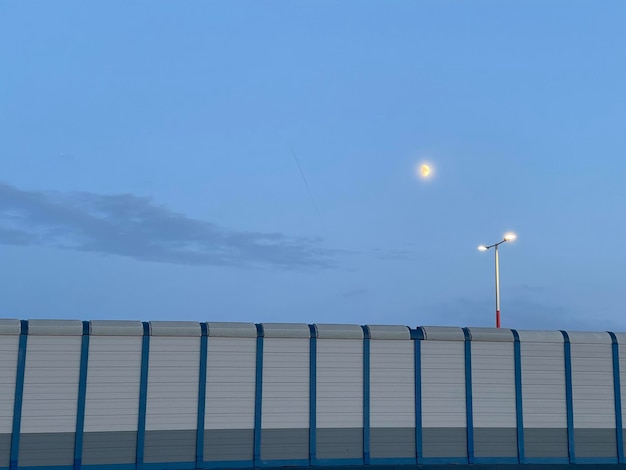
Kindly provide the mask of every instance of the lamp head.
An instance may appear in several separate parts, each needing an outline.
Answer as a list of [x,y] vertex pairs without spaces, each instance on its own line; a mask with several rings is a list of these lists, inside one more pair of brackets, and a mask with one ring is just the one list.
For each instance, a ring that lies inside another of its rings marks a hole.
[[504,240],[508,242],[508,241],[512,241],[516,239],[517,237],[517,235],[515,233],[511,232],[507,232],[504,236]]
[[479,251],[486,251],[488,248],[484,245],[479,245],[478,248]]

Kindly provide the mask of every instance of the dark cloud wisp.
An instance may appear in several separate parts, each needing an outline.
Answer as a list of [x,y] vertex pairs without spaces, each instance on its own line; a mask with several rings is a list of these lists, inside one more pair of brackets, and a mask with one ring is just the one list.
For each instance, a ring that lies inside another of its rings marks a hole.
[[338,250],[324,249],[318,239],[296,238],[277,233],[266,233],[225,230],[209,222],[191,218],[155,203],[152,199],[129,194],[105,195],[83,192],[70,192],[26,191],[0,182],[0,244],[49,246],[80,251],[118,255],[146,261],[191,265],[245,266],[270,266],[287,268],[332,267]]

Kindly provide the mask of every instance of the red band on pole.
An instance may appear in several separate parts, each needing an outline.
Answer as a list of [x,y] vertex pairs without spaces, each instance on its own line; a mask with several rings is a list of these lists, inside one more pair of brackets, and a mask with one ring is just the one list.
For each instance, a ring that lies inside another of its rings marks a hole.
[[500,328],[500,311],[498,310],[496,310],[496,328]]

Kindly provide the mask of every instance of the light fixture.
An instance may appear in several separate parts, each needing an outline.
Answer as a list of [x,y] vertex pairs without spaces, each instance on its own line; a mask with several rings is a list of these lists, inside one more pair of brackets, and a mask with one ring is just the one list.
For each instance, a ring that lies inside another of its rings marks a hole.
[[479,245],[478,248],[479,251],[486,251],[492,248],[495,248],[495,280],[496,302],[496,328],[500,328],[500,304],[499,281],[499,259],[498,246],[504,243],[515,240],[518,236],[512,232],[507,232],[503,237],[501,241],[488,246],[483,245]]

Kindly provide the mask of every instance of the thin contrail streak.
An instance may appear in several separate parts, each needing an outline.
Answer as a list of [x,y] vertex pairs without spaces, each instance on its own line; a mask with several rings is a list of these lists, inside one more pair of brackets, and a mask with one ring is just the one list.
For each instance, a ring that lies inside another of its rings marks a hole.
[[292,154],[296,163],[298,168],[307,190],[311,200],[314,206],[318,216],[318,217],[322,218],[318,207],[309,185],[302,168],[300,164],[294,149],[292,146]]

